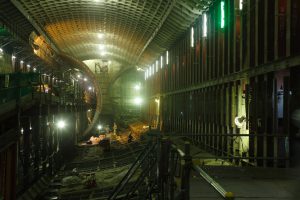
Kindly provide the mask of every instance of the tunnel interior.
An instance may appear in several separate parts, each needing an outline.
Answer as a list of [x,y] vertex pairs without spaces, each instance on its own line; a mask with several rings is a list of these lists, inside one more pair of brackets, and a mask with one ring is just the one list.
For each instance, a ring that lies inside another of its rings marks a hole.
[[35,200],[58,199],[64,200],[101,199],[160,199],[164,200],[183,199],[299,199],[298,188],[300,181],[300,59],[299,37],[300,29],[300,0],[96,0],[53,1],[49,0],[0,0],[0,200]]

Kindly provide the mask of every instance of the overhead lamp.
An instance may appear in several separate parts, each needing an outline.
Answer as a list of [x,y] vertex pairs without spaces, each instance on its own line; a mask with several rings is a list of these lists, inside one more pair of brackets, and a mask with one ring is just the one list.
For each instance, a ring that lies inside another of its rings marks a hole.
[[79,78],[81,78],[81,75],[79,74],[76,76]]
[[221,1],[221,28],[224,28],[225,24],[225,7],[224,9],[225,5],[225,2],[223,1]]
[[169,62],[169,53],[170,52],[166,51],[166,63],[168,66]]
[[22,64],[25,62],[22,60],[19,62]]
[[85,81],[87,81],[87,78],[82,79]]
[[100,44],[99,47],[100,50],[104,50],[105,49],[105,45],[104,44]]
[[135,90],[139,91],[141,88],[140,82],[138,85],[137,83],[134,87]]
[[102,39],[103,37],[104,39],[104,33],[98,33],[98,38]]
[[65,121],[61,120],[57,122],[57,126],[59,129],[63,129],[66,125]]
[[102,125],[98,125],[97,128],[99,130],[103,129],[102,128]]
[[30,68],[31,67],[30,64],[27,64],[27,67]]
[[92,90],[92,87],[90,86],[89,85],[88,90]]
[[202,22],[203,28],[202,26],[203,31],[202,35],[203,37],[207,37],[207,16],[204,12],[203,16],[203,20]]
[[3,53],[3,49],[1,47],[0,49],[0,53]]
[[239,0],[239,9],[242,10],[243,8],[243,0]]
[[141,97],[136,97],[134,100],[134,104],[139,105],[141,105],[143,100],[142,99]]
[[12,55],[12,59],[16,59],[16,56]]
[[193,49],[194,45],[194,27],[191,27],[191,29],[190,33],[191,33],[190,38],[190,42],[191,44],[190,45]]
[[36,72],[36,68],[33,68],[33,71]]

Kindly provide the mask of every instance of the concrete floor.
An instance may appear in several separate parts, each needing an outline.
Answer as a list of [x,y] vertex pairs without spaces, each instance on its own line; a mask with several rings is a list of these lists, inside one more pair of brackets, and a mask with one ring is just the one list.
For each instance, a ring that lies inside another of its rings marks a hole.
[[[236,200],[251,200],[255,199],[264,200],[300,200],[300,168],[298,160],[296,165],[290,168],[269,168],[247,167],[236,167],[231,165],[231,163],[220,160],[212,159],[201,159],[197,163],[201,165],[203,170],[207,173],[224,188],[227,192],[233,192]],[[219,200],[223,199],[219,193],[200,176],[200,175],[193,171],[191,177],[190,199],[210,200],[212,199]],[[213,157],[213,155],[202,150],[191,144],[191,155],[199,157]],[[178,145],[183,147],[183,142],[178,140],[176,142]],[[300,146],[296,145],[298,149]]]
[[300,194],[298,193],[300,189],[300,172],[295,169],[280,169],[258,168],[250,168],[228,167],[214,167],[206,168],[205,171],[217,181],[221,185],[227,190],[225,191],[230,191],[234,193],[236,198],[234,199],[257,199],[292,200],[300,199]]

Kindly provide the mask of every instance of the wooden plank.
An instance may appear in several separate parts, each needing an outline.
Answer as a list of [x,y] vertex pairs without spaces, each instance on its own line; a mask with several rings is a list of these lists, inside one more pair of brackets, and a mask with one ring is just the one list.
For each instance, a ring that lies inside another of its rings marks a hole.
[[258,50],[259,44],[259,20],[262,20],[260,19],[259,18],[259,1],[261,0],[255,0],[255,53],[254,57],[255,61],[255,66],[258,66],[258,58],[259,48]]
[[291,0],[286,0],[287,4],[286,17],[286,55],[284,56],[288,56],[287,57],[291,55],[291,20],[292,22],[291,15]]
[[[263,135],[264,135],[263,140],[263,158],[266,158],[268,157],[268,143],[267,139],[268,129],[267,131],[268,123],[269,107],[268,90],[268,74],[264,75],[263,88],[263,98],[264,110],[263,115],[264,117],[263,122],[264,126]],[[265,159],[263,161],[263,167],[267,167],[267,160]]]
[[269,35],[268,35],[270,31],[268,28],[267,23],[268,25],[268,1],[266,0],[264,2],[265,6],[264,4],[264,25],[265,23],[264,30],[264,63],[267,63],[268,59],[268,39]]
[[277,60],[278,58],[278,1],[280,0],[274,0],[275,4],[275,14],[274,12],[275,17],[274,32],[274,59]]
[[290,164],[289,157],[290,159],[290,78],[291,77],[287,76],[285,77],[284,78],[284,114],[283,118],[284,122],[284,134],[286,135],[285,140],[285,159],[286,157],[285,163],[285,167],[287,167],[288,168]]

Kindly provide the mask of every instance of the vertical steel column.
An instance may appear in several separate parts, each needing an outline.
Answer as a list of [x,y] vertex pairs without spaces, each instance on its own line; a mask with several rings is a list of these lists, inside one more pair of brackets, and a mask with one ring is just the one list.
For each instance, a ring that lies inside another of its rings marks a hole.
[[190,155],[190,144],[189,142],[185,142],[185,148],[184,162],[181,180],[181,188],[183,200],[189,200],[190,198],[190,172],[192,165],[192,159]]
[[31,134],[30,125],[30,120],[27,118],[23,118],[22,122],[23,132],[23,181],[24,187],[27,187],[30,182],[30,145],[30,132]]
[[174,200],[174,195],[176,187],[176,185],[174,181],[175,171],[175,151],[172,147],[170,154],[171,152],[170,157],[170,163],[171,161],[170,165],[169,178],[169,185],[170,189],[169,192],[170,200]]

